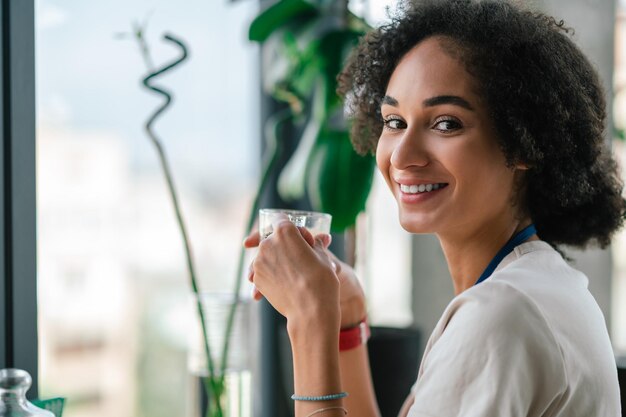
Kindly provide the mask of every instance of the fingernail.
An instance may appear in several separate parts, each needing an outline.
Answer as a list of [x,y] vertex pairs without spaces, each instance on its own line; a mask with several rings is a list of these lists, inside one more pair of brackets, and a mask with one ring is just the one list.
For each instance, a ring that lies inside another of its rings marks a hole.
[[321,234],[322,242],[326,248],[327,247],[330,245],[331,241],[332,240],[331,235],[327,234],[323,234],[322,236]]

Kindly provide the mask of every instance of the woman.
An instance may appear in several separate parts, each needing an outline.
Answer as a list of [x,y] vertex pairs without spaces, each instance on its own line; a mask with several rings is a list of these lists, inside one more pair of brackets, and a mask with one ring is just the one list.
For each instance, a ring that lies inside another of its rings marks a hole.
[[[360,152],[375,152],[378,166],[398,204],[400,224],[410,233],[434,233],[440,240],[457,294],[445,310],[428,343],[416,383],[400,416],[619,416],[620,404],[615,362],[602,313],[587,289],[587,278],[567,264],[554,248],[561,244],[583,247],[592,242],[604,247],[623,221],[626,209],[614,163],[602,143],[606,115],[602,87],[592,66],[569,38],[562,22],[503,2],[454,0],[409,6],[389,24],[370,33],[358,46],[340,77],[341,93],[345,94],[353,115],[353,143]],[[313,237],[285,221],[277,223],[274,234],[261,243],[249,276],[259,291],[286,319],[294,357],[296,416],[378,416],[364,344],[348,350],[337,350],[342,330],[356,325],[366,314],[364,299],[351,270],[327,255],[328,236]],[[259,243],[253,235],[244,243],[250,247]]]

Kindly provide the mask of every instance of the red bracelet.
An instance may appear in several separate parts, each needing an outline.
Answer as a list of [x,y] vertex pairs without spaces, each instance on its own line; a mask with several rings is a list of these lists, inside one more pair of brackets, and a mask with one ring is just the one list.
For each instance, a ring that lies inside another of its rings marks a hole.
[[362,345],[366,344],[371,334],[370,329],[367,323],[366,319],[364,319],[356,326],[349,328],[340,330],[339,345],[339,350],[342,351],[350,350]]

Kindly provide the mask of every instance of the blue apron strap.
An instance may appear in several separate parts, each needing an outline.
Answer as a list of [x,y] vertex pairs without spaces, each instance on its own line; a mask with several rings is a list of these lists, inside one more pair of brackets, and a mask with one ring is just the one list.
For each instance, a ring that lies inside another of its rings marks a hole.
[[523,229],[512,237],[500,250],[491,261],[474,285],[478,284],[490,277],[500,262],[519,245],[524,242],[530,237],[537,233],[534,224],[531,224]]

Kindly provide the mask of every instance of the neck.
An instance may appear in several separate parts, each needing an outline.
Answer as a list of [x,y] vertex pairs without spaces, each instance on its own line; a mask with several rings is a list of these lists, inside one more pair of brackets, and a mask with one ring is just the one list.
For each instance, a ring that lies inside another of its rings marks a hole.
[[[473,286],[490,262],[498,252],[509,240],[515,234],[531,224],[530,219],[501,219],[482,226],[471,232],[463,234],[453,233],[439,233],[438,237],[445,255],[452,278],[456,295]],[[539,239],[535,236],[529,237],[528,241]]]

